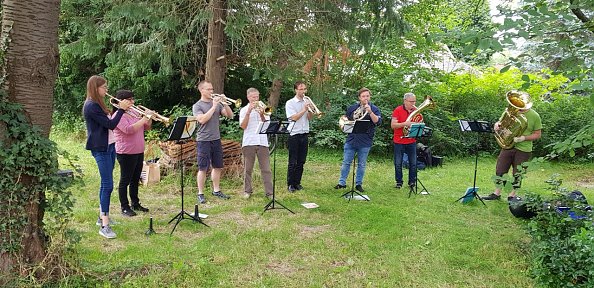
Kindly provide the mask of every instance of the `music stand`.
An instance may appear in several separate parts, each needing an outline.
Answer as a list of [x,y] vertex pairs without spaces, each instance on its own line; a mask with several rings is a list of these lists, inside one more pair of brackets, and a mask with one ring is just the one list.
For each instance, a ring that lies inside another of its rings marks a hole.
[[490,122],[478,120],[473,120],[459,119],[459,123],[461,131],[466,132],[477,132],[477,139],[475,151],[475,162],[474,173],[473,186],[468,188],[465,194],[461,197],[457,199],[454,203],[468,197],[471,193],[474,198],[475,198],[481,201],[484,206],[487,206],[477,192],[476,182],[477,174],[478,158],[478,154],[480,138],[481,133],[493,133]]
[[[424,137],[432,137],[432,128],[425,126],[425,123],[415,123],[411,125],[409,130],[409,134],[402,138],[411,138],[417,140]],[[409,188],[408,198],[410,198],[413,193],[418,195],[418,188],[419,184],[422,186],[421,195],[430,194],[419,178],[418,173],[418,168],[417,169],[417,176],[415,180],[416,182],[415,186]],[[410,156],[409,158],[409,164],[410,162]],[[414,160],[417,161],[417,159]],[[409,168],[410,170],[410,165]]]
[[194,216],[193,216],[184,210],[184,172],[183,153],[182,144],[186,142],[186,140],[190,139],[196,127],[196,122],[195,118],[187,116],[182,116],[177,118],[174,123],[167,141],[175,141],[176,144],[180,145],[180,152],[179,156],[180,174],[181,202],[181,211],[172,218],[168,223],[169,224],[177,219],[177,220],[170,234],[171,236],[178,224],[185,219],[189,219],[202,224],[205,226],[209,227],[199,216],[197,203],[195,204],[194,211]]
[[[288,128],[290,123],[289,121],[272,121],[268,120],[261,123],[258,129],[260,135],[261,134],[274,135],[274,143],[273,147],[275,147],[277,143],[279,134],[287,134],[291,132]],[[275,196],[276,184],[276,149],[273,149],[273,182],[272,199],[265,205],[264,210],[262,214],[268,210],[277,209],[285,209],[294,214],[295,213],[282,204],[276,200]],[[277,204],[282,207],[276,207],[275,204]]]
[[[356,120],[352,128],[348,127],[348,130],[346,127],[348,125],[345,125],[345,128],[343,131],[350,134],[360,134],[367,133],[371,126],[372,122],[369,120]],[[351,190],[341,195],[340,197],[344,197],[348,198],[349,202],[354,197],[354,193],[358,195],[363,199],[370,202],[370,198],[364,196],[355,190],[355,178],[356,162],[357,157],[353,157],[353,162],[352,181]]]

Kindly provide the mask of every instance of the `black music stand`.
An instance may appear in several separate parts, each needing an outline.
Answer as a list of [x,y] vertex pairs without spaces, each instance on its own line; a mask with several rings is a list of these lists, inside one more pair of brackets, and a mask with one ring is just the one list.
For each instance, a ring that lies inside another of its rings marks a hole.
[[[167,141],[175,141],[175,143],[181,146],[186,140],[190,139],[196,127],[196,120],[192,117],[186,116],[182,116],[177,118],[173,125],[171,132]],[[189,219],[195,222],[199,222],[205,226],[209,227],[199,216],[197,203],[195,204],[194,211],[194,216],[193,216],[184,210],[184,172],[183,153],[183,149],[180,149],[179,163],[180,167],[181,206],[181,211],[171,219],[168,223],[169,224],[177,219],[177,220],[170,234],[171,236],[178,224],[185,219]]]
[[474,173],[473,186],[467,190],[467,192],[461,197],[457,199],[454,203],[463,199],[471,195],[475,198],[481,201],[484,206],[487,206],[477,192],[476,182],[477,174],[478,158],[478,154],[480,138],[481,133],[492,133],[493,131],[490,123],[486,121],[476,120],[471,120],[461,119],[457,121],[459,122],[461,131],[466,132],[477,132],[477,139],[475,151],[475,162]]
[[[350,134],[360,134],[367,133],[371,126],[372,122],[369,120],[356,120],[354,125],[352,125],[352,128],[346,127],[348,123],[343,130],[343,131]],[[357,157],[354,157],[353,160],[352,181],[351,190],[341,195],[340,197],[345,197],[350,201],[354,196],[356,194],[366,201],[370,201],[370,199],[364,196],[358,192],[355,188],[355,178],[356,162]]]
[[[411,138],[417,140],[424,137],[432,137],[432,128],[426,127],[424,123],[416,123],[412,124],[409,130],[409,134],[402,138]],[[409,187],[408,199],[413,193],[418,195],[418,188],[419,184],[422,186],[421,195],[430,194],[419,178],[418,173],[418,163],[415,169],[417,169],[417,175],[416,180],[415,178],[416,183],[414,187]],[[410,156],[409,158],[409,170],[410,168]],[[415,159],[416,162],[419,159]]]
[[[286,134],[290,133],[288,128],[290,123],[289,121],[272,121],[268,121],[262,122],[258,129],[260,134],[274,135],[274,143],[273,147],[275,147],[277,143],[279,134]],[[272,198],[269,203],[266,204],[262,213],[263,215],[267,210],[278,209],[285,209],[294,214],[295,213],[282,204],[276,200],[275,196],[276,184],[276,149],[273,149],[273,189]],[[282,207],[276,207],[275,204],[277,204]]]

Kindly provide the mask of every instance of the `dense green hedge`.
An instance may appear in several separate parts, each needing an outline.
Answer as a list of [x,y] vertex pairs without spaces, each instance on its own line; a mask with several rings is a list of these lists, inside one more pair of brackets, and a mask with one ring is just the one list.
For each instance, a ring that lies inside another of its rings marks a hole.
[[[411,89],[401,84],[395,84],[393,79],[401,76],[388,75],[380,81],[369,85],[372,92],[372,101],[381,108],[383,122],[376,135],[373,151],[377,153],[391,153],[391,145],[392,131],[390,127],[390,119],[393,109],[402,103],[402,96],[405,92],[412,91],[417,95],[417,105],[421,104],[424,95],[432,95],[438,108],[423,112],[426,124],[433,128],[434,134],[430,139],[424,139],[425,144],[431,146],[435,155],[455,156],[464,155],[475,150],[477,138],[480,151],[494,153],[500,149],[492,135],[479,135],[460,131],[457,119],[469,119],[486,120],[494,124],[507,106],[504,94],[511,89],[525,90],[531,94],[534,104],[533,108],[540,114],[543,122],[543,137],[535,142],[534,156],[544,156],[551,152],[550,145],[568,138],[581,127],[594,119],[594,112],[589,103],[589,99],[580,95],[573,95],[565,88],[570,80],[560,75],[551,75],[547,73],[524,75],[519,71],[513,69],[505,73],[490,70],[479,76],[469,74],[459,75],[453,74],[445,76],[437,82],[418,85]],[[356,91],[351,91],[346,94],[340,93],[329,95],[329,104],[324,118],[313,122],[314,142],[318,145],[331,148],[341,147],[345,136],[337,128],[337,122],[347,106],[356,101]],[[587,157],[584,149],[578,156]],[[526,89],[521,88],[527,83],[531,85]],[[384,82],[392,84],[386,86]]]

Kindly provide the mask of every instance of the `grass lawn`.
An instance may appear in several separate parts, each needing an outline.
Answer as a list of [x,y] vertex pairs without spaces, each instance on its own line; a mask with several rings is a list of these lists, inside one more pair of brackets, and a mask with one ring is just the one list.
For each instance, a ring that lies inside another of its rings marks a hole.
[[[277,209],[261,213],[267,203],[257,168],[254,195],[248,200],[242,199],[242,179],[223,179],[222,190],[233,197],[229,200],[220,200],[207,194],[208,203],[200,206],[200,212],[210,215],[204,221],[210,228],[188,220],[182,221],[170,237],[172,226],[167,223],[180,209],[179,173],[172,172],[156,185],[140,188],[140,200],[151,211],[126,219],[120,212],[116,188],[112,195],[111,205],[112,217],[117,223],[113,228],[118,237],[110,241],[100,236],[95,222],[97,218],[99,176],[94,161],[80,137],[52,135],[59,147],[79,156],[85,175],[85,187],[72,187],[76,200],[72,225],[82,237],[76,248],[79,264],[87,275],[64,279],[62,286],[183,287],[520,287],[534,287],[529,274],[529,238],[523,228],[523,221],[512,217],[505,200],[486,202],[486,207],[476,200],[466,205],[454,202],[472,184],[475,158],[445,159],[442,167],[419,171],[419,178],[431,194],[408,197],[408,189],[394,189],[394,173],[391,155],[371,155],[363,185],[372,201],[347,201],[339,196],[347,190],[334,190],[340,167],[341,151],[320,152],[315,146],[311,146],[302,183],[305,190],[290,194],[286,189],[287,153],[281,149],[277,154],[276,185],[277,200],[296,213]],[[589,199],[594,199],[594,165],[548,164],[529,171],[520,195],[528,191],[548,194],[546,180],[554,173],[561,173],[565,187],[581,190]],[[492,177],[495,167],[495,155],[484,155],[479,159],[477,185],[482,196],[493,191]],[[197,189],[194,172],[188,172],[185,184],[186,210],[193,211]],[[157,235],[144,236],[151,216]],[[302,202],[316,202],[320,208],[306,209],[301,206]],[[116,165],[114,175],[116,186],[120,168]]]

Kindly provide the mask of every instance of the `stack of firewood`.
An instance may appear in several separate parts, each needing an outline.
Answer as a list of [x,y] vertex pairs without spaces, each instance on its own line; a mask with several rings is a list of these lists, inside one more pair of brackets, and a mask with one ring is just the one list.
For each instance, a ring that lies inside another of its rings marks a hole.
[[188,166],[192,166],[196,164],[196,143],[193,139],[179,144],[174,141],[163,141],[159,143],[161,150],[161,156],[158,162],[162,167],[167,168],[173,168],[178,167],[180,161],[184,163],[184,165]]
[[235,141],[229,140],[222,140],[223,153],[224,167],[223,172],[223,176],[232,177],[239,177],[243,175],[243,166],[241,144]]
[[[177,168],[181,160],[185,166],[192,166],[196,165],[197,156],[196,143],[194,140],[188,140],[182,144],[178,144],[173,141],[160,142],[159,145],[161,149],[161,156],[158,162],[163,168]],[[238,142],[230,140],[221,140],[223,149],[223,157],[224,163],[223,176],[238,177],[243,174],[243,166],[241,144]]]

